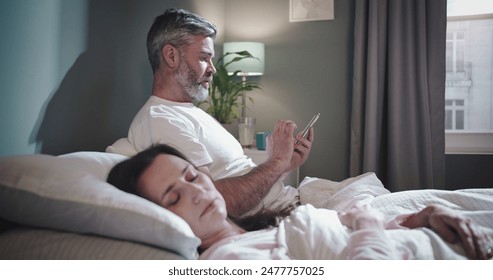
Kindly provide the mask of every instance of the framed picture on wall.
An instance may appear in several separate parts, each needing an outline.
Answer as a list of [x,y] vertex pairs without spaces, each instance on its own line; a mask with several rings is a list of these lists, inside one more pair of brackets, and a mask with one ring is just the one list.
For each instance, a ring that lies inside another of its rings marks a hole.
[[334,11],[333,0],[290,0],[290,13],[289,18],[291,22],[315,21],[328,20],[334,20]]

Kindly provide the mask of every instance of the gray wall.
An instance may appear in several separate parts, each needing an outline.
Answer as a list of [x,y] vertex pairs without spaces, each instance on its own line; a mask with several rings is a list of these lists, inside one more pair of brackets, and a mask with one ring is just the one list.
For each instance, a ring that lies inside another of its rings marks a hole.
[[0,37],[2,41],[0,45],[0,107],[0,155],[21,154],[39,152],[40,148],[36,133],[39,125],[43,118],[45,106],[53,97],[67,73],[79,56],[87,48],[87,6],[85,0],[64,1],[58,0],[47,1],[5,0],[0,2]]
[[[266,70],[260,81],[264,90],[250,94],[255,100],[249,113],[257,117],[257,131],[270,131],[277,119],[292,119],[302,127],[316,111],[322,114],[316,126],[316,138],[309,160],[301,169],[301,177],[311,176],[342,180],[348,176],[350,106],[352,61],[353,0],[335,0],[335,20],[289,23],[289,0],[145,0],[1,0],[0,5],[0,100],[0,156],[37,153],[58,154],[84,150],[102,151],[117,139],[125,136],[133,116],[150,94],[151,72],[147,59],[145,44],[146,33],[154,17],[168,7],[179,7],[192,10],[215,22],[219,28],[215,51],[220,52],[224,41],[251,40],[264,42],[266,46]],[[459,171],[463,157],[446,157],[453,174],[448,172],[447,183],[452,185],[456,182],[469,186],[475,183],[467,178],[484,178],[479,183],[493,185],[490,173],[472,170],[468,173]],[[475,162],[491,164],[492,155]]]
[[262,92],[251,94],[254,99],[252,110],[257,119],[257,129],[261,131],[270,130],[278,119],[290,119],[296,122],[301,130],[316,112],[320,112],[321,116],[316,125],[316,139],[309,159],[300,170],[301,177],[310,176],[337,179],[342,179],[348,177],[349,139],[348,133],[350,96],[351,95],[352,57],[353,1],[335,1],[335,21],[289,22],[289,1],[283,0],[268,1],[260,0],[247,1],[237,0],[228,0],[226,7],[226,40],[231,41],[257,41],[264,42],[266,46],[266,58],[265,73],[260,79],[263,88]]
[[348,107],[350,87],[352,1],[336,1],[336,20],[330,21],[295,23],[289,23],[289,0],[252,1],[228,0],[186,1],[60,0],[2,0],[0,4],[1,67],[0,98],[0,127],[3,132],[0,139],[0,156],[37,153],[59,154],[83,150],[103,151],[105,147],[120,137],[125,136],[132,117],[150,94],[151,72],[146,56],[145,37],[153,18],[165,9],[171,7],[182,7],[198,13],[218,24],[220,34],[216,41],[216,51],[221,52],[223,41],[242,40],[257,40],[266,43],[266,73],[260,78],[265,92],[251,94],[255,101],[250,113],[257,116],[257,130],[271,130],[277,119],[291,119],[303,126],[316,111],[323,113],[317,125],[316,139],[310,159],[301,170],[300,174],[338,179],[347,178],[348,138]]
[[[124,135],[135,112],[150,94],[151,72],[147,60],[145,41],[147,31],[154,17],[169,7],[178,6],[193,10],[197,9],[192,1],[54,0],[1,0],[0,5],[0,35],[2,39],[0,46],[0,108],[2,133],[0,137],[0,155],[8,155],[38,153],[60,154],[80,150],[102,150],[120,136]],[[224,1],[209,0],[207,8],[203,8],[206,15],[224,25]]]

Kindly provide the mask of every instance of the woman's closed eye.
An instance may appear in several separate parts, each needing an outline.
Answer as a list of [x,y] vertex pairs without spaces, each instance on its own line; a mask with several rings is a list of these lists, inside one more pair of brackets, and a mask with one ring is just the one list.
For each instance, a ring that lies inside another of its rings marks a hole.
[[[177,188],[176,186],[171,186],[166,192],[164,195],[163,199],[163,203],[162,203],[165,208],[172,206],[178,203],[180,199],[180,193]],[[185,181],[190,182],[194,182],[198,179],[199,175],[196,171],[193,166],[190,165],[186,168],[185,168],[183,172]]]
[[167,208],[176,204],[177,204],[180,199],[180,195],[179,192],[175,191],[169,191],[165,196],[162,203],[165,208]]

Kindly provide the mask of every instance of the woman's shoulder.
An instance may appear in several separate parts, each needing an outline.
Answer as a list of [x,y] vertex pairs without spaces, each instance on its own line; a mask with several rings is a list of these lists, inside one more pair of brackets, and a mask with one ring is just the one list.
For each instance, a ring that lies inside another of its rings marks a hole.
[[278,228],[270,228],[261,230],[248,232],[221,240],[206,250],[200,255],[200,259],[217,260],[221,259],[224,260],[238,260],[245,259],[243,260],[264,259],[272,259],[271,253],[278,247],[277,236]]

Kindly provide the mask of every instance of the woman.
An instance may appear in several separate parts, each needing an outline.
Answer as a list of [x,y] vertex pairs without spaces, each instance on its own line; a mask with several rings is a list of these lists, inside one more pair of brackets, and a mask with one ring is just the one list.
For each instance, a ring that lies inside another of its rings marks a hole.
[[[295,206],[277,211],[264,211],[256,215],[236,220],[228,218],[224,199],[216,189],[210,176],[195,167],[177,149],[164,145],[157,145],[146,150],[129,159],[118,164],[111,170],[107,181],[122,190],[145,198],[171,211],[186,221],[194,233],[202,241],[199,249],[202,259],[288,259],[292,258],[305,259],[313,258],[340,259],[376,259],[427,258],[434,257],[427,255],[412,255],[404,244],[409,241],[399,242],[400,236],[411,234],[415,231],[399,232],[396,236],[385,229],[390,225],[381,214],[366,207],[356,207],[345,213],[337,213],[331,210],[315,208],[309,205],[300,206],[293,210]],[[435,205],[427,207],[418,213],[398,217],[393,220],[395,229],[426,227],[431,228],[447,241],[460,243],[467,257],[475,259],[491,259],[491,249],[485,251],[480,249],[490,248],[490,237],[474,226],[468,219],[462,218],[452,211],[442,206]],[[323,239],[314,238],[320,231],[324,235]],[[421,232],[415,236],[422,238]]]

